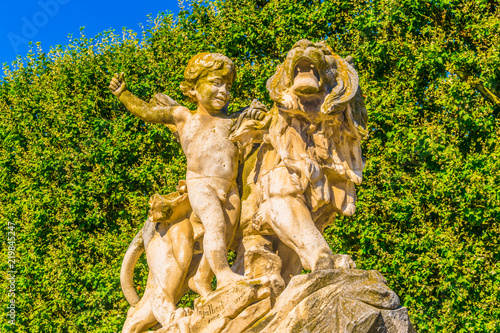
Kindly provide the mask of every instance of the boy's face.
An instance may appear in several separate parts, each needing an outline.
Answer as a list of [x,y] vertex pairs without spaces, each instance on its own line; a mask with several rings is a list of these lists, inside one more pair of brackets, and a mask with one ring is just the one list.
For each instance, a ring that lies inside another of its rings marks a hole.
[[200,104],[208,111],[216,112],[223,108],[228,102],[230,97],[231,79],[230,75],[227,75],[226,71],[220,70],[214,70],[216,71],[211,71],[205,76],[199,79],[195,88],[195,94],[198,104]]

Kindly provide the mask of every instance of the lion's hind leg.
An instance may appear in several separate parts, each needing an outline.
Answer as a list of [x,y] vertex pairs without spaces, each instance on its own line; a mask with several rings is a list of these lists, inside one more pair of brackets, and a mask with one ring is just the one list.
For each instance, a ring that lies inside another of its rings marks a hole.
[[121,333],[140,333],[144,332],[150,328],[157,323],[157,321],[153,313],[151,301],[154,293],[152,288],[146,288],[144,295],[139,303],[135,307],[131,307],[128,312],[126,320]]
[[280,240],[276,248],[276,252],[282,261],[281,275],[286,285],[290,282],[291,278],[301,273],[302,269],[302,265],[299,257],[296,252],[282,242]]
[[269,177],[269,203],[271,219],[270,222],[279,239],[299,256],[302,266],[306,269],[314,271],[334,268],[333,254],[322,234],[317,228],[311,216],[310,210],[307,206],[303,195],[295,179],[291,176],[286,168],[275,168]]

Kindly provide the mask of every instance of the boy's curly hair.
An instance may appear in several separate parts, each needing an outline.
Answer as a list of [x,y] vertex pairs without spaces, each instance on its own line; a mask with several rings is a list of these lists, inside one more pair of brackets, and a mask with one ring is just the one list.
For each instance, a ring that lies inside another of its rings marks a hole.
[[236,70],[232,61],[227,57],[221,54],[215,53],[200,53],[190,59],[184,71],[184,81],[179,85],[185,96],[187,96],[194,102],[196,101],[192,91],[193,87],[195,87],[198,79],[207,75],[210,71],[219,70],[223,70],[224,75],[230,75],[232,84],[236,78]]

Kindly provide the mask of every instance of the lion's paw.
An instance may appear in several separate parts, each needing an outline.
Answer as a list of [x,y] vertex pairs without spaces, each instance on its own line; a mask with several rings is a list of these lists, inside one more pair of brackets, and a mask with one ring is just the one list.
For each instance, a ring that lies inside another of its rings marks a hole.
[[176,321],[180,319],[181,318],[189,316],[193,313],[193,310],[191,308],[185,307],[183,308],[178,308],[175,312],[174,320]]
[[356,265],[355,263],[349,255],[345,254],[335,254],[334,256],[333,254],[334,267],[337,269],[356,269]]
[[178,320],[184,317],[186,317],[192,314],[194,312],[189,308],[177,308],[176,310],[171,312],[168,316],[168,320],[165,322],[172,324],[178,322]]

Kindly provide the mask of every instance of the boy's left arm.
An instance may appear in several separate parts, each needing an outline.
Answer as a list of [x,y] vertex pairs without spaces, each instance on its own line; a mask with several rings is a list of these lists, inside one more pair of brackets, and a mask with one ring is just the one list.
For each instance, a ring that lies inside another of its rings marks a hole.
[[235,119],[235,122],[232,129],[233,132],[237,130],[240,127],[244,120],[248,120],[262,121],[266,116],[269,110],[265,105],[256,99],[254,99],[250,105],[239,110],[231,115],[232,118]]
[[263,136],[269,126],[272,116],[265,105],[257,100],[253,100],[250,106],[244,109],[240,112],[232,129],[232,133],[230,136],[230,140],[238,144],[242,148],[254,143],[262,142]]

